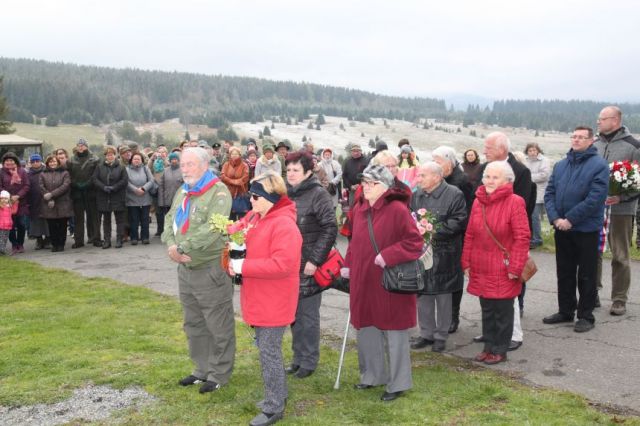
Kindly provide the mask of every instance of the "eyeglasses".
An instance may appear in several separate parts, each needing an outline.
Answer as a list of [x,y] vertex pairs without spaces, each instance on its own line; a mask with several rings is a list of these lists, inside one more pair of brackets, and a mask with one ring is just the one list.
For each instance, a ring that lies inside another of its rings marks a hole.
[[574,140],[572,139],[583,140],[587,140],[591,138],[587,136],[577,135],[572,135],[571,134],[570,139]]
[[363,186],[374,186],[378,184],[379,184],[379,182],[373,181],[364,180],[361,182]]
[[256,201],[261,198],[262,198],[261,196],[254,193],[251,193],[251,198],[255,201]]

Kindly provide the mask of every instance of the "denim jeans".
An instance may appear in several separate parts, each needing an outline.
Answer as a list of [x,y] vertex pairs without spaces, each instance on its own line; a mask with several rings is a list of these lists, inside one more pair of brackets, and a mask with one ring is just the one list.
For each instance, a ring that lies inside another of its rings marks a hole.
[[542,244],[541,226],[542,220],[542,215],[544,208],[544,203],[536,203],[532,215],[532,226],[533,230],[532,235],[530,242],[532,244],[538,245]]
[[[132,241],[143,240],[149,240],[149,233],[150,206],[128,206],[130,229],[130,237]],[[139,227],[141,228],[139,235]]]

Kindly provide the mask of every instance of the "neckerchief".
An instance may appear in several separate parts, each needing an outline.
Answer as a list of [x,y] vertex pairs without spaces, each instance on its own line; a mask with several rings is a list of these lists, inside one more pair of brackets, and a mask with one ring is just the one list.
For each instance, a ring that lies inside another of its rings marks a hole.
[[211,171],[207,170],[198,182],[191,189],[187,183],[183,184],[181,188],[185,196],[176,213],[174,222],[176,227],[180,229],[181,234],[185,234],[189,228],[189,221],[190,199],[191,196],[200,196],[212,187],[219,182],[219,178],[215,177]]

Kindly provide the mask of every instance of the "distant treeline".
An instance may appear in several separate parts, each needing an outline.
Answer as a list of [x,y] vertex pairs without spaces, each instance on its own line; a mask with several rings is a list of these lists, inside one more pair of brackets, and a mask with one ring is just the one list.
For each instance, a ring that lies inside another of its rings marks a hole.
[[254,78],[215,76],[185,73],[83,66],[34,60],[0,58],[0,74],[5,76],[4,94],[11,109],[10,119],[20,122],[31,122],[34,117],[50,117],[66,123],[110,123],[115,121],[158,122],[178,117],[184,122],[216,126],[225,121],[262,121],[273,116],[288,117],[294,120],[316,113],[346,117],[350,116],[355,120],[366,121],[371,117],[397,118],[412,121],[420,117],[445,117],[447,113],[445,100],[426,98],[407,98],[378,95],[364,91],[314,84],[276,81]]
[[[256,78],[217,76],[187,73],[118,69],[24,59],[0,58],[0,76],[4,75],[4,95],[10,108],[9,119],[16,122],[34,122],[45,116],[47,125],[55,125],[59,122],[74,124],[90,123],[95,125],[122,121],[143,122],[161,122],[168,119],[179,118],[183,124],[205,124],[213,128],[225,127],[225,123],[242,121],[259,122],[276,117],[279,121],[292,124],[307,119],[311,113],[338,116],[365,122],[374,117],[412,121],[429,118],[445,121],[462,121],[464,125],[479,123],[494,124],[506,127],[524,127],[535,130],[571,131],[576,125],[586,124],[594,126],[598,112],[609,103],[592,101],[530,100],[503,100],[494,102],[493,107],[470,106],[466,112],[457,112],[447,108],[444,100],[432,98],[412,98],[385,96],[359,90],[297,82],[274,81]],[[624,113],[624,124],[634,132],[640,132],[640,104],[619,104]]]

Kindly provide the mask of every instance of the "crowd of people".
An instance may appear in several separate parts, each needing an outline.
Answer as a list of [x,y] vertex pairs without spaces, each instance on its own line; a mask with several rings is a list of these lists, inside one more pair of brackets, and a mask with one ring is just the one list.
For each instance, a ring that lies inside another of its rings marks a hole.
[[[251,138],[244,147],[200,141],[185,142],[171,152],[163,145],[154,150],[139,150],[137,146],[106,147],[100,159],[89,151],[87,141],[80,138],[71,156],[61,148],[45,158],[32,154],[27,170],[13,153],[3,155],[0,185],[0,251],[10,242],[12,254],[23,253],[26,231],[39,249],[64,250],[68,228],[74,237],[73,249],[89,244],[108,250],[112,241],[112,214],[115,218],[115,247],[150,243],[149,223],[153,214],[170,259],[178,264],[179,293],[184,313],[184,326],[194,370],[179,382],[183,387],[199,383],[201,393],[214,391],[229,382],[234,366],[235,342],[231,276],[242,275],[241,304],[243,320],[254,328],[260,359],[265,398],[256,405],[260,411],[250,424],[271,425],[282,418],[288,394],[286,374],[301,380],[313,374],[320,362],[320,311],[323,290],[313,276],[327,258],[340,233],[350,240],[340,276],[350,282],[351,325],[356,329],[360,379],[354,386],[356,390],[385,386],[380,400],[393,401],[412,387],[410,351],[430,347],[435,353],[446,350],[448,336],[458,330],[466,276],[468,293],[478,297],[482,315],[482,334],[473,339],[484,346],[474,359],[489,365],[507,361],[507,351],[517,350],[524,340],[519,318],[523,315],[526,285],[521,276],[531,250],[543,245],[542,225],[545,215],[553,229],[556,248],[558,311],[542,319],[544,323],[574,322],[574,332],[587,332],[595,326],[594,309],[599,306],[602,253],[606,241],[612,249],[612,315],[625,315],[630,280],[629,257],[632,224],[637,210],[637,195],[609,195],[609,161],[640,161],[640,144],[622,124],[622,112],[616,107],[606,107],[598,118],[598,133],[585,126],[575,127],[567,155],[553,167],[538,144],[532,142],[520,153],[512,151],[509,138],[502,132],[490,133],[483,142],[484,164],[476,150],[468,149],[460,157],[450,145],[435,147],[429,160],[420,161],[407,138],[399,141],[397,156],[381,141],[370,156],[357,144],[350,145],[348,158],[340,165],[330,147],[317,150],[309,140],[297,151],[287,139],[276,144],[268,139],[260,146]],[[417,294],[390,293],[381,284],[384,268],[421,258],[427,248],[433,252],[433,263],[424,276],[424,289]],[[225,261],[225,235],[212,231],[207,221],[215,212],[245,224],[246,257]],[[428,247],[415,219],[422,210],[435,218]],[[285,362],[282,352],[282,338],[287,326],[292,328],[292,359]],[[409,330],[417,325],[420,333],[411,340]]]

